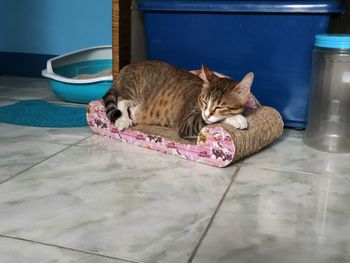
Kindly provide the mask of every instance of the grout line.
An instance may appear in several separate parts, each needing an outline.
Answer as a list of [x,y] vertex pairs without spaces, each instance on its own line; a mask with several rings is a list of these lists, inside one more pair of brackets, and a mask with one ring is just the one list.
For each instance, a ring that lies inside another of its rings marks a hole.
[[[14,175],[8,178],[1,182],[0,181],[0,185],[5,183],[10,180],[18,176],[35,167],[42,163],[59,154],[68,149],[69,149],[74,146],[89,138],[89,137],[93,135],[90,135],[80,140],[75,143],[69,145],[63,149],[51,155],[36,163],[30,166]],[[61,143],[60,145],[62,145]],[[65,144],[64,146],[66,146]]]
[[326,176],[329,174],[327,173],[317,173],[307,172],[298,170],[294,170],[288,169],[290,170],[274,168],[270,167],[266,167],[255,165],[248,163],[244,163],[244,161],[241,165],[245,167],[251,167],[260,169],[264,170],[275,171],[282,172],[297,173],[305,175],[322,176]]
[[89,135],[85,135],[87,136],[82,139],[81,139],[77,142],[69,143],[53,142],[45,140],[41,140],[36,138],[31,140],[29,140],[27,141],[39,142],[52,144],[56,145],[65,146],[76,146],[80,147],[80,146],[76,144],[78,144],[94,135],[95,134],[91,134]]
[[188,259],[187,263],[191,263],[196,255],[198,251],[198,250],[207,234],[215,218],[225,199],[227,195],[241,168],[241,166],[237,166],[237,169],[233,175],[231,180],[224,193],[219,202],[206,227],[203,233],[195,247],[191,254],[190,258]]
[[[5,100],[7,100],[13,102],[17,102],[18,100],[19,99],[7,98],[9,97],[4,97],[0,95],[0,99]],[[3,106],[5,105],[0,105]]]
[[111,259],[120,260],[131,263],[141,263],[143,262],[131,260],[117,257],[101,254],[79,249],[67,247],[65,246],[48,243],[43,242],[39,241],[32,240],[24,238],[16,237],[0,234],[0,237],[4,238],[13,239],[26,242],[42,245],[47,246],[54,247],[71,251],[76,252],[85,253],[83,254],[88,254],[96,256],[103,257]]

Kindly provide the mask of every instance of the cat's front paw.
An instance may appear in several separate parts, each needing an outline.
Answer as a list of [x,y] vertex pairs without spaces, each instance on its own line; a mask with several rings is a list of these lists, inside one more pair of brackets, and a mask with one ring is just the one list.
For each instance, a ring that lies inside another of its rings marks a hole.
[[133,124],[131,119],[127,118],[119,118],[115,121],[115,125],[118,129],[123,131],[124,130],[132,126]]
[[244,129],[248,128],[248,124],[246,118],[240,114],[235,116],[227,118],[224,121],[224,123],[232,126],[238,129]]

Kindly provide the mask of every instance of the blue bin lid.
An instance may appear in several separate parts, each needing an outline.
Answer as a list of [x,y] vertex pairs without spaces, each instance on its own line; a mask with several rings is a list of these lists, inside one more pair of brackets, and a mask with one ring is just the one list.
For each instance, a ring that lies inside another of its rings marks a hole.
[[318,47],[330,48],[345,49],[350,49],[350,34],[320,34],[315,36],[315,46]]
[[284,1],[255,1],[250,0],[242,1],[223,0],[219,1],[199,0],[141,0],[138,6],[140,10],[147,11],[179,12],[224,12],[228,13],[239,12],[245,12],[249,13],[253,12],[264,13],[339,13],[344,11],[344,8],[341,2],[337,0],[323,0],[325,1],[316,0],[302,1],[304,0]]

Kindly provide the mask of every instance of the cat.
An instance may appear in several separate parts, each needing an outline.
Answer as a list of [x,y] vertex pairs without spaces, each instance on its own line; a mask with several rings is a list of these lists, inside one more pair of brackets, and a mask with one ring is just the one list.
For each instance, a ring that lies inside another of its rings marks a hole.
[[120,72],[109,91],[103,96],[103,100],[108,118],[120,130],[124,130],[136,124],[155,125],[173,128],[177,130],[178,134],[181,138],[194,138],[205,125],[218,122],[222,122],[240,129],[247,129],[247,120],[241,115],[244,110],[244,106],[248,100],[254,75],[251,71],[240,81],[219,77],[207,67],[202,65],[201,78],[187,71],[173,66],[167,63],[159,61],[144,61],[125,66]]

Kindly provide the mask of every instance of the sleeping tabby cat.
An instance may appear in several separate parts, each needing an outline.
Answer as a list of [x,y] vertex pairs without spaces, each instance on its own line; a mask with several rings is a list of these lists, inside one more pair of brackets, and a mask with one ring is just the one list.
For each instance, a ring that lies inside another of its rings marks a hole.
[[191,73],[160,61],[148,61],[128,65],[121,70],[113,85],[103,98],[108,117],[121,131],[135,124],[158,125],[177,129],[180,138],[189,138],[197,135],[204,125],[219,122],[223,122],[240,129],[247,129],[247,121],[241,114],[248,99],[254,76],[253,73],[248,73],[240,82],[227,78],[220,78],[205,66],[202,66],[202,73],[204,80]]

